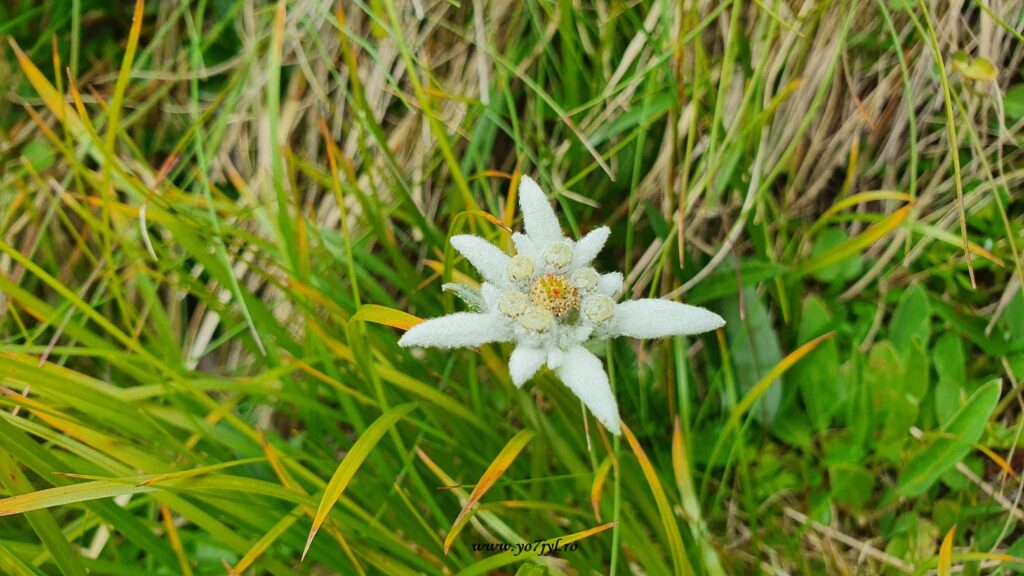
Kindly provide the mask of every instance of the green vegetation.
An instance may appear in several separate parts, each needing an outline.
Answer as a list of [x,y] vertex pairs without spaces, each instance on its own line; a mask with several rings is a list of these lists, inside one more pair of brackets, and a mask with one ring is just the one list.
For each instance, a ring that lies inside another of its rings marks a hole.
[[[1024,163],[1023,2],[875,0],[725,2],[426,0],[144,2],[122,2],[0,3],[0,405],[0,574],[733,574],[1016,573],[1024,570],[1021,384],[1024,379]],[[542,183],[574,238],[603,224],[613,229],[597,268],[624,271],[626,296],[661,296],[706,307],[727,318],[726,328],[696,338],[610,342],[603,357],[628,431],[611,437],[548,370],[517,390],[507,374],[508,344],[453,351],[399,349],[402,328],[462,307],[442,283],[478,280],[446,239],[474,232],[510,250],[509,230],[519,228],[513,184],[525,173]]]

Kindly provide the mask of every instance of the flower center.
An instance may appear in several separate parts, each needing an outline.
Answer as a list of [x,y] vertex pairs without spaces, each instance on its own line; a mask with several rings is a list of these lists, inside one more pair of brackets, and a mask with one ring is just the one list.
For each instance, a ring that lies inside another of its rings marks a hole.
[[579,304],[579,291],[566,277],[554,274],[547,274],[538,278],[530,287],[530,299],[537,306],[545,309],[556,315],[561,315],[576,309]]

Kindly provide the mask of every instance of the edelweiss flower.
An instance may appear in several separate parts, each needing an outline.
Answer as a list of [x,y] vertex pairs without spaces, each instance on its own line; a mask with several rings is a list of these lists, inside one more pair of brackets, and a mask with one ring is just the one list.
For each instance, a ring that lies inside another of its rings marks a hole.
[[595,229],[576,242],[564,237],[557,218],[540,187],[531,178],[523,177],[518,191],[525,232],[511,235],[517,254],[511,257],[484,239],[470,235],[453,236],[450,243],[478,270],[484,281],[478,292],[465,284],[445,284],[443,288],[454,292],[476,311],[456,313],[425,321],[408,330],[398,342],[402,347],[417,346],[444,348],[475,346],[493,342],[516,342],[516,346],[508,361],[512,382],[519,388],[546,364],[571,389],[611,433],[620,434],[618,408],[601,361],[583,345],[618,336],[652,338],[708,332],[724,325],[723,318],[705,309],[662,299],[642,299],[616,303],[615,298],[623,286],[623,274],[616,272],[600,274],[590,265],[610,235],[609,227]]

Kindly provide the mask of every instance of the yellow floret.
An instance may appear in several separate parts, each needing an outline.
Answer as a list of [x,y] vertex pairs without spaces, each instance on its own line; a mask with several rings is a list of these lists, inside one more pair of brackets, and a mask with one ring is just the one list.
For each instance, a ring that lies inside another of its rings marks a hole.
[[530,299],[537,306],[547,310],[555,315],[562,315],[577,308],[579,304],[579,291],[573,283],[563,276],[554,274],[547,274],[535,280],[530,289]]

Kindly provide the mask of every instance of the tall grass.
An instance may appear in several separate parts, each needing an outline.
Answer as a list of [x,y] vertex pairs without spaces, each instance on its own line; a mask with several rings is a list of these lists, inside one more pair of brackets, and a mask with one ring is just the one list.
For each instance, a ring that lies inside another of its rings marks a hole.
[[[436,1],[107,3],[80,0],[0,5],[0,35],[10,40],[0,62],[0,428],[0,572],[8,574],[640,574],[1017,572],[1023,564],[1020,383],[1024,375],[1024,260],[1022,3],[861,0],[723,2]],[[514,185],[526,173],[543,183],[573,237],[606,223],[614,232],[597,265],[626,273],[625,297],[664,296],[714,309],[729,321],[718,333],[650,342],[612,341],[604,355],[627,429],[612,438],[549,371],[517,390],[507,374],[508,344],[447,352],[398,348],[400,331],[417,320],[460,309],[443,282],[479,280],[446,242],[454,233],[473,232],[511,250],[509,231],[519,226]]]

